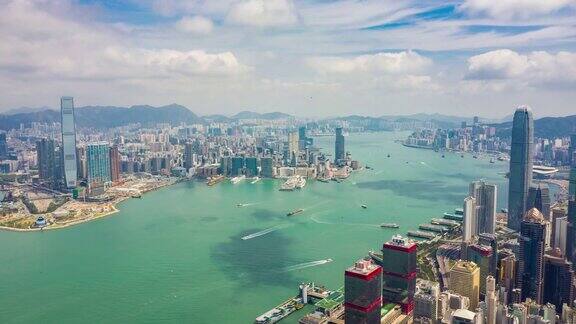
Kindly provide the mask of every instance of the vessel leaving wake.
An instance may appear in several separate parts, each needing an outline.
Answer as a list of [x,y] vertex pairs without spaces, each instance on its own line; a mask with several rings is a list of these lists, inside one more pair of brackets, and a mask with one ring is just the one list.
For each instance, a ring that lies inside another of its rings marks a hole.
[[273,227],[254,233],[241,237],[242,240],[247,240],[251,239],[268,234],[275,231],[283,228],[287,226],[285,225],[278,225]]
[[329,258],[329,259],[307,262],[291,266],[289,266],[283,269],[285,272],[298,270],[311,267],[322,265],[332,262],[333,260]]

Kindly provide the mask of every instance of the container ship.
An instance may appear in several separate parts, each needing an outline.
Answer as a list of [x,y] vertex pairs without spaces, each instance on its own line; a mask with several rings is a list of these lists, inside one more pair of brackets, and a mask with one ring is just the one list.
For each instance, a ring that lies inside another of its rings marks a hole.
[[211,177],[207,179],[206,183],[208,186],[212,186],[224,180],[226,178],[222,175],[217,175],[212,177]]

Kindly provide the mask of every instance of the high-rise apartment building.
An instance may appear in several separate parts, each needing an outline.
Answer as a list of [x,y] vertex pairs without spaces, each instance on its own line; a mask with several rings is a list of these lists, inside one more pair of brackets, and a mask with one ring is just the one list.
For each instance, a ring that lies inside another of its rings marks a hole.
[[345,298],[344,302],[345,312],[345,323],[380,324],[380,315],[382,304],[382,268],[374,264],[369,260],[358,260],[355,265],[345,270]]
[[489,184],[483,181],[475,181],[470,184],[469,189],[469,196],[474,197],[476,206],[476,217],[475,234],[486,233],[494,234],[496,223],[497,197],[497,185]]
[[518,274],[520,279],[519,282],[522,293],[522,300],[529,298],[538,303],[542,303],[543,274],[543,268],[545,245],[546,227],[548,223],[540,211],[535,208],[533,208],[526,213],[522,222],[520,233],[522,237],[520,242],[519,265]]
[[88,173],[88,180],[89,186],[103,185],[111,181],[110,162],[110,157],[109,146],[107,142],[99,142],[86,145],[86,150]]
[[343,128],[338,126],[335,130],[335,150],[334,161],[336,164],[340,161],[343,161],[345,158],[345,138],[343,134]]
[[398,235],[394,235],[391,240],[383,244],[382,253],[383,254],[382,263],[383,273],[382,296],[385,303],[395,303],[401,305],[403,312],[408,313],[412,311],[414,307],[414,296],[416,287],[417,265],[416,259],[417,253],[417,245],[414,241],[408,240]]
[[521,107],[516,110],[514,115],[512,131],[512,138],[510,158],[509,188],[508,203],[508,227],[516,231],[520,231],[520,224],[527,208],[528,191],[531,185],[532,179],[534,130],[532,110],[527,107]]
[[76,145],[75,116],[74,118],[74,103],[72,97],[61,97],[61,119],[62,141],[62,155],[64,172],[65,186],[70,189],[71,189],[77,186],[77,168]]
[[474,262],[459,260],[453,266],[450,271],[449,289],[456,293],[469,298],[470,302],[469,309],[474,311],[477,307],[479,302],[480,284],[480,269]]

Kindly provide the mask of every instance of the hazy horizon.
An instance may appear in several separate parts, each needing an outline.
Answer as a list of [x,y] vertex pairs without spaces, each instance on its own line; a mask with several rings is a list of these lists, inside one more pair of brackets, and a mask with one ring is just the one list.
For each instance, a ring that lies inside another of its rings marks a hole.
[[200,115],[220,114],[231,115],[241,111],[271,112],[278,111],[301,117],[405,115],[423,113],[470,117],[475,115],[495,119],[510,115],[518,105],[530,105],[537,117],[574,115],[576,76],[576,5],[574,1],[501,0],[496,2],[481,0],[353,0],[331,1],[309,0],[191,0],[187,1],[153,0],[134,1],[64,0],[58,1],[9,0],[0,2],[3,18],[0,23],[0,113],[19,107],[57,106],[60,95],[73,95],[77,106],[99,105],[130,106],[136,104],[160,106],[175,102]]

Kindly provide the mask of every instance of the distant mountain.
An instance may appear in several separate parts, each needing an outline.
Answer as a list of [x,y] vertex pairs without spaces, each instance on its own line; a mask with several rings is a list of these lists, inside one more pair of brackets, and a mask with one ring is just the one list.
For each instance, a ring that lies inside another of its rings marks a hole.
[[233,121],[233,119],[229,117],[223,115],[217,114],[212,114],[214,115],[210,115],[202,116],[202,117],[206,122],[223,123],[227,123]]
[[[133,123],[139,123],[143,125],[151,125],[159,123],[167,123],[173,125],[177,125],[181,123],[189,124],[200,123],[204,123],[204,120],[196,115],[186,107],[175,104],[159,107],[155,107],[144,105],[133,106],[129,108],[112,106],[89,106],[76,108],[75,113],[77,126],[82,127],[103,128],[123,126]],[[43,110],[45,111],[12,114],[14,115],[0,115],[0,129],[7,130],[20,127],[20,124],[29,124],[33,122],[42,122],[47,123],[60,121],[60,112],[52,110]]]
[[[558,117],[545,117],[534,121],[534,129],[535,137],[552,139],[553,138],[566,137],[572,134],[576,133],[576,115],[570,115],[572,116]],[[506,138],[511,136],[512,125],[512,121],[492,125],[496,127],[498,136]]]
[[294,117],[288,114],[283,113],[279,112],[261,113],[254,112],[250,111],[242,111],[232,116],[231,118],[236,120],[243,119],[259,119],[270,120],[287,119],[294,118]]
[[56,111],[56,109],[46,106],[42,106],[44,107],[23,107],[10,109],[2,114],[8,115],[12,115],[24,113],[41,112],[41,111],[50,110]]

